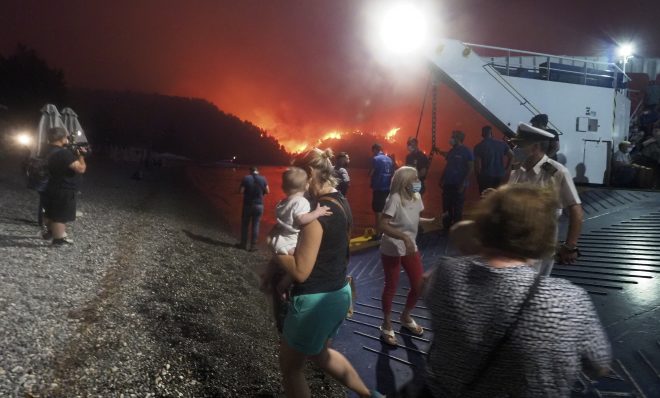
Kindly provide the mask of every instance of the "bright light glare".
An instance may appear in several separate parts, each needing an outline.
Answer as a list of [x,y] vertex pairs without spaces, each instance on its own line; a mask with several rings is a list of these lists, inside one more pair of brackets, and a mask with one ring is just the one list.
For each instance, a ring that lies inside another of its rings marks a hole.
[[396,54],[404,54],[413,52],[420,49],[428,38],[428,28],[426,19],[420,10],[410,3],[399,3],[386,11],[380,25],[379,30],[380,38],[385,48]]
[[619,56],[624,58],[628,58],[632,56],[634,52],[634,47],[631,43],[627,43],[619,46],[618,50],[618,54]]
[[25,133],[21,133],[16,136],[16,140],[18,144],[25,146],[29,146],[32,142],[32,138],[29,134]]

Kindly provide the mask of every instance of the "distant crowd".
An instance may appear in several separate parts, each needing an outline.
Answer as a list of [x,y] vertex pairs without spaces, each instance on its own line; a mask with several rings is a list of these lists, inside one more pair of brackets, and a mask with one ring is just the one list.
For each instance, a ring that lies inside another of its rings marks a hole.
[[636,115],[631,121],[629,139],[620,143],[613,157],[611,183],[615,186],[652,189],[660,187],[660,84],[654,81],[650,81],[645,93],[644,100],[641,106],[642,112]]
[[[549,275],[555,261],[572,265],[579,256],[578,239],[582,223],[582,207],[573,181],[566,167],[552,159],[558,147],[557,134],[547,127],[547,115],[537,115],[530,124],[522,123],[508,142],[494,139],[489,125],[482,129],[482,140],[472,151],[463,144],[465,135],[461,130],[452,132],[449,151],[436,150],[429,157],[420,150],[416,138],[409,139],[405,166],[398,167],[378,143],[372,146],[371,188],[374,217],[374,244],[378,244],[384,276],[381,301],[383,317],[379,329],[382,343],[393,348],[399,347],[401,336],[423,336],[426,330],[411,316],[419,297],[423,297],[430,312],[434,334],[427,358],[426,373],[394,393],[399,397],[492,396],[569,396],[580,371],[594,378],[608,373],[611,348],[588,294],[583,289]],[[381,393],[366,386],[347,358],[330,346],[345,318],[351,316],[355,286],[347,271],[353,217],[346,194],[350,189],[349,154],[315,149],[298,155],[282,176],[281,187],[286,197],[275,206],[276,224],[266,238],[272,257],[261,278],[261,289],[272,297],[276,325],[280,336],[280,365],[286,397],[310,397],[310,391],[303,373],[307,359],[361,397],[383,397]],[[256,251],[260,219],[264,211],[263,196],[271,192],[267,181],[254,166],[239,184],[243,199],[241,238],[236,248]],[[443,220],[422,218],[429,165],[434,154],[444,156],[446,164],[439,183],[443,192]],[[417,244],[419,231],[441,220],[442,232],[448,236],[455,255],[437,260],[422,259]],[[398,320],[392,319],[392,306],[402,268],[411,284]],[[463,217],[465,191],[474,172],[482,199]],[[569,225],[563,242],[558,244],[558,214],[563,210],[569,215]]]

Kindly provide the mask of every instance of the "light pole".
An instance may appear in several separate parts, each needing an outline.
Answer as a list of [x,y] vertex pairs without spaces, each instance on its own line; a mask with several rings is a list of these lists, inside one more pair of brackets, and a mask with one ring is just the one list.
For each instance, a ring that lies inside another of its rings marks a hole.
[[626,73],[626,65],[629,59],[633,57],[634,47],[631,43],[627,43],[620,46],[619,46],[618,50],[618,54],[622,59],[623,72]]

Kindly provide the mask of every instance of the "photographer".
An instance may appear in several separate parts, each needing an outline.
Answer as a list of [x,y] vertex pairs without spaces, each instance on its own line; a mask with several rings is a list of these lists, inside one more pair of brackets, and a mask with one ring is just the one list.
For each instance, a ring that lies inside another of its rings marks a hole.
[[60,127],[49,128],[47,133],[49,144],[47,160],[49,175],[49,180],[45,196],[45,222],[53,236],[52,245],[73,244],[72,240],[67,237],[66,230],[66,223],[75,220],[76,214],[76,200],[75,195],[78,188],[80,177],[86,170],[86,163],[84,157],[87,149],[80,147],[70,147],[67,131]]

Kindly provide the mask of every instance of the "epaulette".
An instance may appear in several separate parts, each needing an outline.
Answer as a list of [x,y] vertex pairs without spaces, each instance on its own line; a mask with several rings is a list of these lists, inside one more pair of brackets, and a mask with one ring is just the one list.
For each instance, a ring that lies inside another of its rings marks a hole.
[[542,170],[547,173],[551,176],[555,176],[553,175],[559,170],[549,162],[545,162],[545,163],[541,165],[541,170]]

